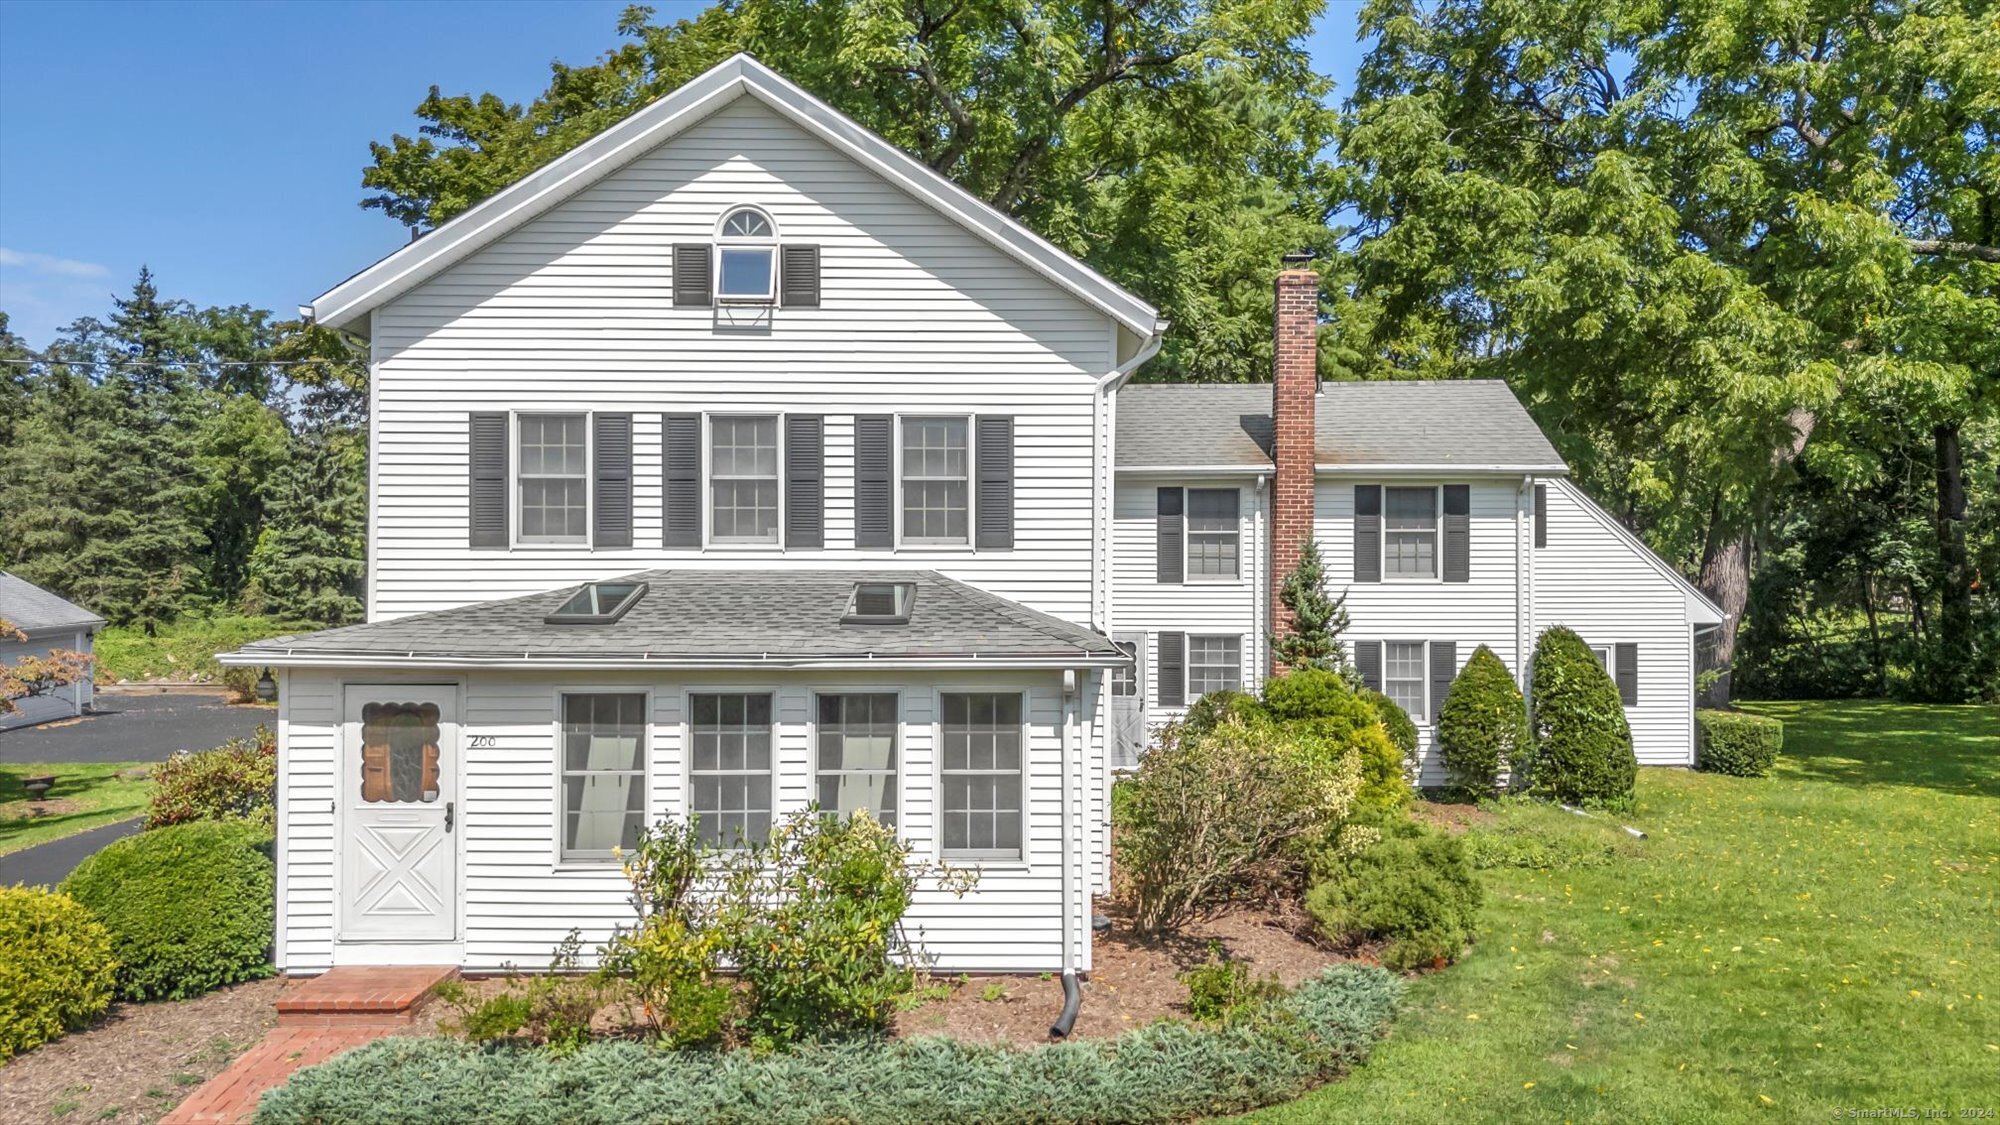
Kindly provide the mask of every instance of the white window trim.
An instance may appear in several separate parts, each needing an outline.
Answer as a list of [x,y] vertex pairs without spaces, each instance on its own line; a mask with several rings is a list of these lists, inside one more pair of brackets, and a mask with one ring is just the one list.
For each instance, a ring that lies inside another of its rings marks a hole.
[[896,724],[895,768],[892,772],[897,805],[894,832],[898,838],[905,838],[908,802],[909,748],[906,691],[877,683],[848,685],[837,684],[816,686],[810,689],[806,728],[809,765],[807,779],[808,805],[817,803],[821,767],[819,753],[819,701],[822,696],[889,695],[896,699]]
[[[594,549],[595,497],[595,412],[563,408],[530,408],[509,411],[508,439],[510,548],[530,551]],[[524,539],[521,482],[520,419],[527,416],[581,417],[584,422],[585,531],[581,538],[541,539]]]
[[[684,821],[692,817],[693,791],[694,726],[692,700],[699,695],[768,695],[771,699],[771,743],[770,762],[772,822],[774,828],[784,812],[781,789],[782,773],[782,752],[781,689],[775,686],[718,684],[684,688],[682,693],[680,730],[681,740],[680,782],[681,788],[677,812]],[[721,850],[737,852],[745,849],[728,847]],[[744,771],[742,776],[751,776],[756,771]]]
[[1248,680],[1244,673],[1243,664],[1246,648],[1243,634],[1186,632],[1184,636],[1184,650],[1182,655],[1183,691],[1184,706],[1190,707],[1208,692],[1196,693],[1192,688],[1194,664],[1193,650],[1196,640],[1226,639],[1235,641],[1237,645],[1237,684],[1235,688],[1217,689],[1242,691]]
[[[974,551],[977,533],[977,508],[976,419],[971,413],[943,412],[916,412],[892,415],[892,503],[896,550],[917,553],[957,553]],[[967,534],[963,540],[912,539],[905,536],[903,428],[905,422],[920,420],[962,420],[966,427],[966,468]]]
[[550,725],[553,753],[554,794],[553,801],[555,817],[552,838],[552,871],[573,870],[602,870],[620,863],[616,856],[565,856],[563,842],[566,819],[564,778],[566,773],[563,741],[564,697],[571,695],[638,695],[642,696],[643,734],[641,779],[642,793],[642,827],[650,826],[653,807],[655,764],[659,749],[654,710],[654,694],[650,687],[627,684],[558,685],[552,689],[553,718]]
[[[1381,526],[1378,542],[1379,553],[1378,568],[1383,582],[1408,583],[1443,583],[1443,534],[1442,530],[1443,504],[1442,484],[1429,485],[1391,484],[1382,484]],[[1393,574],[1387,566],[1387,544],[1390,530],[1387,526],[1388,493],[1392,489],[1420,489],[1427,487],[1433,491],[1433,572],[1430,576]]]
[[[771,306],[777,304],[781,263],[778,255],[780,241],[777,223],[768,210],[756,204],[735,204],[726,207],[716,221],[713,238],[712,291],[717,305]],[[760,249],[766,252],[770,260],[769,283],[766,293],[759,295],[726,295],[723,286],[723,251],[731,249]],[[741,211],[752,211],[763,217],[771,233],[764,237],[725,235],[722,230],[729,217]]]
[[[701,473],[702,535],[705,548],[762,552],[780,552],[784,551],[787,513],[786,478],[786,414],[778,412],[737,411],[721,410],[701,413]],[[777,468],[776,478],[778,497],[776,534],[772,540],[736,539],[718,538],[714,532],[713,422],[718,419],[756,419],[771,418],[776,422]]]
[[1379,642],[1382,646],[1381,669],[1382,693],[1394,701],[1388,690],[1390,683],[1388,646],[1393,645],[1417,645],[1420,649],[1422,704],[1418,713],[1408,713],[1408,717],[1417,725],[1428,727],[1430,723],[1431,709],[1430,643],[1429,639],[1404,638],[1387,638]]
[[[1184,584],[1197,585],[1241,585],[1244,580],[1243,572],[1245,552],[1244,547],[1243,518],[1245,510],[1241,488],[1237,486],[1201,486],[1183,486],[1182,511],[1182,579]],[[1191,524],[1192,494],[1197,491],[1216,492],[1233,492],[1237,493],[1236,542],[1237,567],[1233,575],[1198,575],[1193,572],[1190,563],[1193,530]]]
[[[1032,867],[1030,830],[1032,759],[1032,693],[1027,687],[952,686],[932,690],[933,715],[931,756],[932,858],[942,862],[954,862],[984,870],[1025,870]],[[1020,766],[1021,790],[1020,829],[1021,848],[1018,854],[980,854],[969,851],[952,852],[945,848],[944,727],[942,701],[946,695],[1015,695],[1021,701],[1020,742]]]

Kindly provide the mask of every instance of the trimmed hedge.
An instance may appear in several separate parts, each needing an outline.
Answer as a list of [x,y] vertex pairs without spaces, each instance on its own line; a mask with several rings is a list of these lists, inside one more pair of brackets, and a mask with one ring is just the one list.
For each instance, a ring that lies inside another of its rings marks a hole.
[[1497,789],[1500,772],[1516,773],[1514,765],[1532,745],[1523,696],[1505,664],[1484,644],[1480,645],[1453,682],[1441,710],[1437,734],[1443,764],[1453,787],[1478,795],[1490,795]]
[[1531,793],[1578,805],[1618,806],[1631,802],[1638,770],[1629,727],[1616,685],[1582,637],[1560,625],[1543,632],[1534,652],[1532,677],[1534,757],[1528,773]]
[[113,954],[118,961],[118,996],[127,1000],[184,999],[230,983],[269,976],[275,905],[274,866],[264,850],[272,839],[268,830],[248,822],[204,820],[150,831],[112,843],[83,862],[58,888],[95,913],[111,933]]
[[261,1123],[503,1121],[516,1125],[597,1121],[771,1123],[980,1121],[992,1123],[1157,1122],[1234,1113],[1295,1098],[1361,1061],[1392,1018],[1402,984],[1380,968],[1338,965],[1254,1017],[1210,1029],[1166,1020],[1107,1041],[1074,1041],[1024,1050],[938,1038],[851,1040],[770,1053],[663,1051],[630,1041],[599,1042],[563,1058],[526,1047],[483,1048],[452,1039],[401,1037],[382,1039],[300,1073],[262,1099],[255,1120]]
[[1393,969],[1406,970],[1453,960],[1475,939],[1483,890],[1458,838],[1406,818],[1382,824],[1383,838],[1356,856],[1329,853],[1315,863],[1314,879],[1305,896],[1305,908],[1332,941],[1348,943],[1380,941],[1382,963]]
[[1698,739],[1697,767],[1704,771],[1743,777],[1762,777],[1767,775],[1783,746],[1783,723],[1776,719],[1736,711],[1701,709],[1696,712]]
[[1358,755],[1361,787],[1354,800],[1357,814],[1388,813],[1408,806],[1413,796],[1404,769],[1405,757],[1379,718],[1377,708],[1338,673],[1322,669],[1310,668],[1291,671],[1266,683],[1262,705],[1272,718]]
[[83,906],[63,895],[40,888],[0,886],[0,1062],[91,1023],[106,1010],[112,997],[115,963],[111,957],[111,935]]

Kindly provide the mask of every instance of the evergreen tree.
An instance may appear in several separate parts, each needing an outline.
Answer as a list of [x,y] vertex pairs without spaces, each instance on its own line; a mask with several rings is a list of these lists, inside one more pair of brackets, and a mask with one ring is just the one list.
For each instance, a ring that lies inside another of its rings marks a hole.
[[1346,647],[1340,636],[1349,626],[1344,593],[1338,596],[1328,595],[1320,551],[1316,540],[1309,539],[1303,544],[1299,563],[1285,579],[1280,590],[1280,600],[1290,618],[1293,628],[1273,638],[1274,657],[1289,670],[1316,668],[1332,671],[1346,671],[1347,661]]

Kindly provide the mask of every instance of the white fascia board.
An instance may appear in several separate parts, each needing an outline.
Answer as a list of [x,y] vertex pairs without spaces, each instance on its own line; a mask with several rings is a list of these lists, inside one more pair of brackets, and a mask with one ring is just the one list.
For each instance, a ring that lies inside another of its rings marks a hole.
[[1587,514],[1625,543],[1642,558],[1683,592],[1689,618],[1693,624],[1716,625],[1723,623],[1725,615],[1702,591],[1628,529],[1598,505],[1574,483],[1566,480],[1557,482],[1556,486],[1565,489],[1570,497],[1578,502]]
[[765,669],[821,671],[910,670],[1057,670],[1077,668],[1115,668],[1129,665],[1129,658],[1105,653],[1027,657],[846,658],[742,657],[619,657],[607,658],[480,655],[459,657],[360,653],[259,653],[241,650],[217,655],[218,662],[226,666],[288,668],[449,669],[500,669],[550,671],[680,671]]
[[1336,464],[1316,464],[1315,473],[1325,475],[1403,475],[1444,476],[1472,474],[1514,476],[1522,475],[1549,476],[1568,476],[1569,468],[1562,463],[1529,465],[1484,464]]
[[1272,464],[1258,465],[1115,466],[1115,472],[1119,474],[1146,475],[1175,475],[1179,476],[1202,475],[1208,476],[1235,475],[1251,476],[1270,475],[1274,470]]
[[1162,335],[1166,325],[1151,306],[749,56],[737,54],[314,299],[311,307],[317,323],[345,329],[369,310],[400,295],[744,94],[750,94],[830,145],[1144,338]]

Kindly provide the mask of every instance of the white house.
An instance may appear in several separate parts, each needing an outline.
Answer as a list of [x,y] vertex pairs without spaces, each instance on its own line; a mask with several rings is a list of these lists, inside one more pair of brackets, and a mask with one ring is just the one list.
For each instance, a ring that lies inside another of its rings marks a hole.
[[[1352,483],[1427,483],[1449,508],[1472,486],[1479,617],[1464,617],[1454,581],[1386,584],[1354,634],[1393,642],[1494,642],[1511,662],[1536,622],[1600,613],[1607,644],[1639,642],[1641,704],[1687,710],[1689,600],[1657,564],[1561,481],[1562,466],[1503,387],[1423,387],[1420,393],[1485,418],[1458,462],[1341,468],[1343,387],[1313,393],[1309,307],[1286,354],[1308,374],[1278,385],[1323,415],[1319,451],[1299,457],[1282,436],[1302,415],[1280,410],[1280,470],[1268,456],[1272,388],[1123,388],[1165,330],[1154,310],[753,60],[738,55],[316,299],[314,318],[369,340],[372,394],[368,624],[251,644],[223,659],[280,675],[277,961],[291,975],[348,963],[539,964],[574,926],[592,943],[632,916],[613,850],[660,816],[693,813],[723,841],[805,806],[876,809],[922,853],[982,870],[970,895],[925,895],[908,918],[943,970],[1087,972],[1091,897],[1107,888],[1110,760],[1203,687],[1259,680],[1271,568],[1297,552],[1260,515],[1270,494],[1322,491],[1320,536],[1337,553],[1360,525],[1339,499]],[[1551,492],[1546,571],[1577,585],[1569,603],[1519,593],[1526,566],[1493,553],[1523,534],[1535,485]],[[1594,606],[1566,552],[1598,554],[1597,571],[1634,562],[1633,580]],[[1464,520],[1445,515],[1431,558],[1463,555]],[[1659,607],[1680,632],[1640,633],[1639,616]],[[1379,650],[1394,692],[1408,652]],[[1190,489],[1171,522],[1162,488]],[[1373,420],[1430,433],[1424,418],[1383,417]],[[1310,301],[1309,273],[1282,283]]]
[[[0,665],[12,665],[25,657],[46,657],[57,649],[92,654],[95,632],[106,624],[102,618],[11,573],[0,571],[0,621],[12,625],[12,633],[0,628]],[[12,711],[0,716],[0,730],[83,715],[93,702],[93,686],[88,676],[78,682],[14,701]]]

